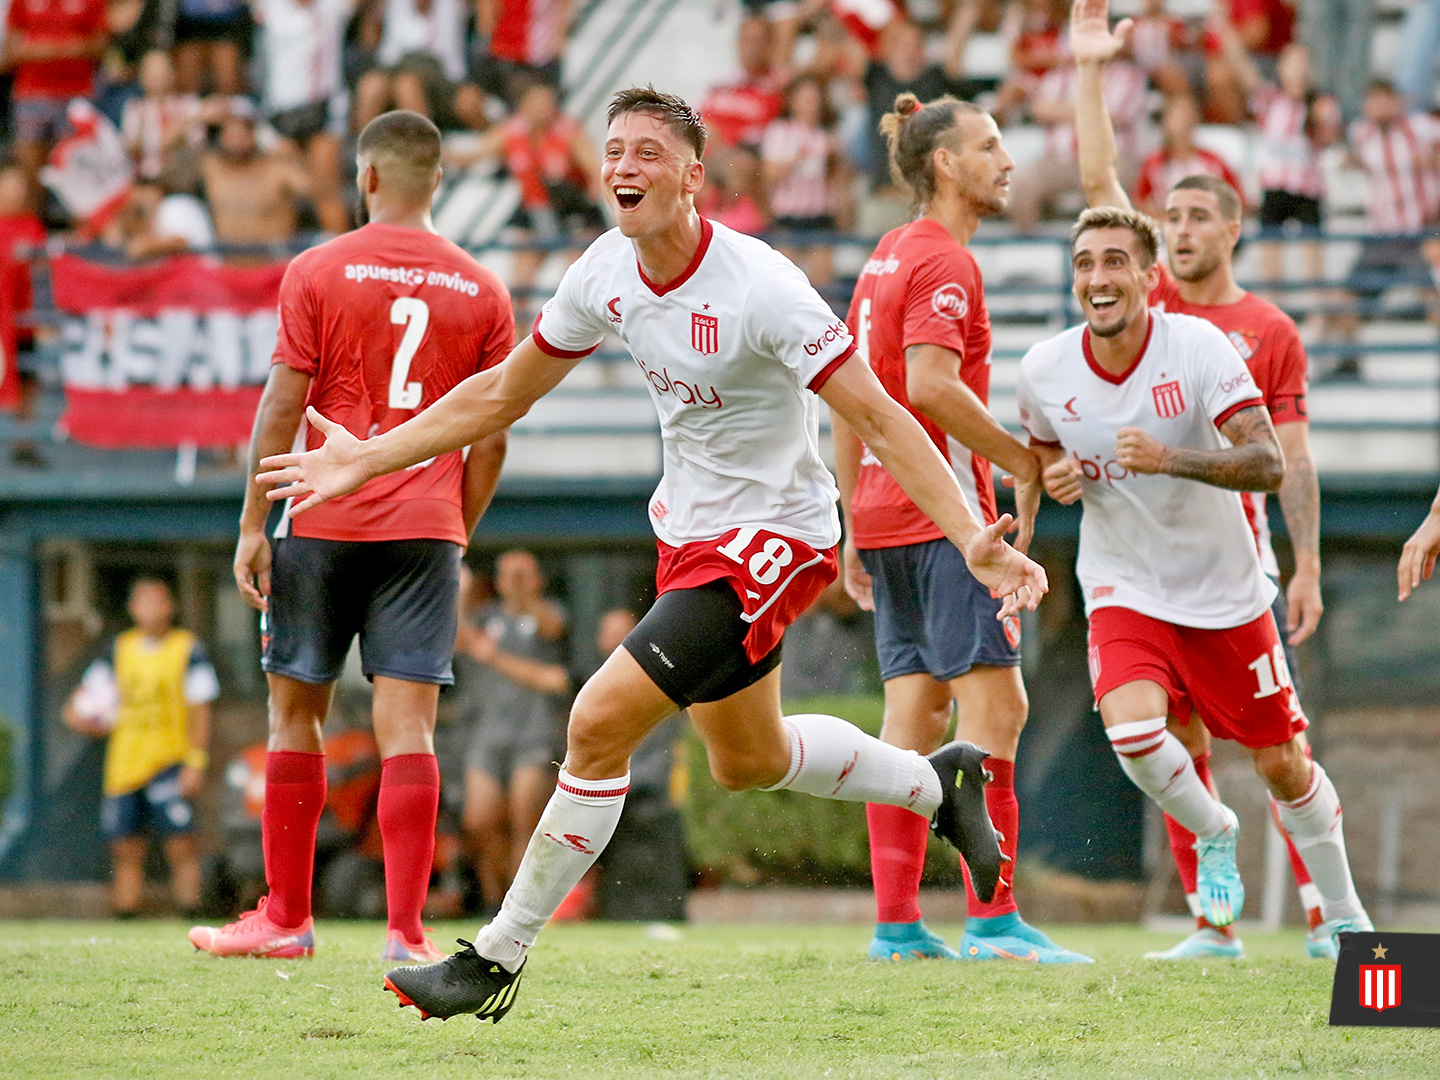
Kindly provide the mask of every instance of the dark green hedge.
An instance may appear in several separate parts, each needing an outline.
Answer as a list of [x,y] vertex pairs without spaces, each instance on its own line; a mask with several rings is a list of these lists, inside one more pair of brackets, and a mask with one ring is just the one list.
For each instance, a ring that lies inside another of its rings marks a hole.
[[[684,813],[691,859],[708,883],[866,886],[871,882],[864,804],[834,801],[790,792],[729,792],[717,785],[709,774],[704,749],[692,730],[688,735],[689,801]],[[874,735],[880,731],[884,703],[879,696],[811,697],[786,702],[786,713],[817,712],[840,716]],[[927,855],[926,882],[934,885],[957,886],[962,882],[956,857],[949,847],[932,837]]]

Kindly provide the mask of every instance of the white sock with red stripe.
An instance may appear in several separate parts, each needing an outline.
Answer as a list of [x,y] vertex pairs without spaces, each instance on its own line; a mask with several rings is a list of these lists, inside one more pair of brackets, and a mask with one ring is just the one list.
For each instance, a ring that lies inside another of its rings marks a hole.
[[785,777],[777,784],[764,790],[792,790],[839,801],[880,803],[902,807],[929,819],[941,803],[941,784],[933,766],[920,754],[883,743],[841,718],[823,714],[797,714],[783,718],[791,743],[791,765]]
[[541,929],[594,862],[611,839],[619,820],[630,781],[629,774],[615,779],[590,780],[578,778],[561,769],[554,792],[529,843],[514,880],[495,919],[479,932],[474,945],[481,955],[498,962],[513,972],[520,968],[528,948],[534,944]]
[[1343,834],[1343,817],[1337,792],[1328,776],[1319,764],[1313,762],[1310,783],[1304,795],[1292,802],[1276,800],[1281,822],[1300,854],[1315,886],[1320,891],[1322,916],[1326,920],[1360,917],[1365,912],[1353,885]]
[[1106,733],[1126,775],[1165,812],[1200,838],[1214,837],[1229,824],[1220,805],[1201,781],[1189,753],[1180,741],[1167,731],[1165,716],[1108,727]]

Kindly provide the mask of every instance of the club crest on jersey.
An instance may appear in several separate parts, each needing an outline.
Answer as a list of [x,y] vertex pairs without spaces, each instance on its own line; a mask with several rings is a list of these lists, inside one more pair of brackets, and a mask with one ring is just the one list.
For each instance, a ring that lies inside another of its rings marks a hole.
[[1185,411],[1186,405],[1179,381],[1172,381],[1152,387],[1152,394],[1157,415],[1162,418],[1168,419],[1177,417]]
[[932,295],[932,308],[937,315],[953,321],[959,321],[968,314],[968,298],[964,289],[955,281],[940,286]]
[[1363,964],[1359,966],[1358,989],[1358,1003],[1363,1007],[1378,1011],[1398,1007],[1401,1003],[1401,969],[1399,964]]
[[1232,330],[1226,333],[1228,339],[1242,359],[1249,361],[1259,347],[1259,339],[1255,336],[1238,331]]
[[718,352],[718,317],[692,312],[692,345],[696,351],[704,355],[710,355]]

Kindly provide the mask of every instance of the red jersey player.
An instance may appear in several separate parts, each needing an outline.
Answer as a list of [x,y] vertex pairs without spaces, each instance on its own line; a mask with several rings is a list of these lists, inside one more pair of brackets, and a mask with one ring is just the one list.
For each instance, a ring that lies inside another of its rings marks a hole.
[[[505,448],[501,434],[429,458],[293,521],[283,515],[272,545],[263,532],[269,503],[255,481],[248,484],[234,566],[238,589],[268,620],[263,659],[270,690],[270,731],[263,824],[268,892],[255,911],[220,929],[197,927],[189,933],[193,945],[218,955],[303,956],[312,952],[311,888],[316,831],[327,788],[320,730],[351,642],[359,635],[362,669],[374,684],[374,724],[383,764],[378,813],[384,851],[388,916],[386,959],[434,960],[442,956],[424,936],[420,920],[432,865],[440,782],[432,741],[439,685],[451,683],[460,556],[494,489]],[[252,477],[259,459],[293,445],[306,405],[321,409],[361,437],[387,431],[422,412],[467,377],[502,360],[515,341],[510,299],[501,281],[433,229],[429,206],[440,175],[440,134],[431,121],[412,112],[390,112],[367,124],[357,145],[358,186],[370,223],[296,257],[281,284],[279,341],[251,440]],[[325,436],[308,428],[304,441],[317,446]]]
[[1239,821],[1202,782],[1185,747],[1167,729],[1167,717],[1186,721],[1193,711],[1211,731],[1244,744],[1277,802],[1279,816],[1315,880],[1330,935],[1371,929],[1349,874],[1338,795],[1323,768],[1309,758],[1301,733],[1308,726],[1291,683],[1271,604],[1276,588],[1264,572],[1237,491],[1277,489],[1284,473],[1283,454],[1252,377],[1224,334],[1203,319],[1147,308],[1147,297],[1158,283],[1159,229],[1152,220],[1130,209],[1101,207],[1085,210],[1074,228],[1072,252],[1073,289],[1087,323],[1033,347],[1022,361],[1017,394],[1021,416],[1045,467],[1045,489],[1062,503],[1084,500],[1077,569],[1089,621],[1090,665],[1095,698],[1111,743],[1127,776],[1196,837],[1200,912],[1216,928],[1235,921],[1245,896],[1234,858]]
[[[861,352],[891,396],[910,410],[951,465],[975,516],[992,523],[997,516],[990,460],[1016,476],[1021,551],[1027,547],[1041,491],[1039,461],[987,412],[990,372],[990,326],[979,268],[965,245],[984,216],[1004,212],[1012,163],[993,119],[978,106],[944,97],[922,106],[913,94],[901,94],[881,125],[890,145],[892,170],[923,209],[922,217],[885,235],[861,271],[847,319]],[[958,552],[837,415],[832,417],[837,473],[846,518],[845,581],[860,607],[875,611],[876,645],[886,697],[883,741],[929,754],[943,743],[955,710],[958,736],[989,749],[986,803],[1008,859],[1015,859],[1019,818],[1013,780],[1015,755],[1028,704],[1019,669],[1019,621],[995,619],[999,604],[970,574]],[[867,809],[878,926],[869,950],[872,959],[948,958],[1080,962],[1087,958],[1060,948],[1020,918],[1009,884],[1004,879],[990,902],[980,900],[967,878],[969,916],[958,954],[924,926],[917,900],[927,841],[925,819],[905,808],[873,803]]]
[[440,963],[391,971],[386,986],[427,1015],[473,1014],[498,1021],[512,1006],[529,949],[560,903],[595,861],[615,830],[629,784],[629,757],[649,731],[687,704],[718,781],[730,789],[788,789],[826,798],[908,806],[965,855],[981,897],[994,895],[1002,858],[984,803],[983,750],[956,741],[927,758],[879,741],[837,717],[818,714],[782,716],[779,691],[780,644],[785,628],[835,576],[840,527],[835,486],[818,453],[818,398],[840,414],[965,556],[970,572],[1004,599],[997,616],[1035,605],[1046,586],[1042,569],[1002,541],[1009,515],[987,527],[977,522],[935,445],[911,415],[888,396],[866,364],[853,362],[854,340],[794,265],[763,243],[698,217],[693,201],[704,180],[705,128],[688,103],[648,87],[617,93],[610,106],[603,170],[605,192],[620,225],[594,242],[568,270],[528,337],[495,372],[476,376],[401,428],[362,442],[312,409],[308,416],[329,436],[322,449],[270,458],[260,482],[276,485],[270,496],[302,498],[301,510],[512,423],[613,331],[643,369],[661,425],[665,468],[649,509],[660,552],[656,603],[578,694],[569,720],[567,754],[557,785],[496,918],[466,948]]
[[[1306,407],[1307,361],[1294,321],[1272,304],[1238,287],[1231,262],[1240,234],[1242,204],[1238,192],[1223,180],[1199,174],[1181,179],[1166,195],[1164,230],[1170,270],[1160,266],[1160,283],[1148,298],[1152,305],[1205,319],[1222,330],[1245,361],[1268,410],[1286,460],[1286,474],[1278,493],[1297,564],[1286,593],[1277,593],[1273,610],[1278,624],[1288,627],[1287,662],[1294,669],[1293,647],[1310,637],[1321,618],[1318,481],[1310,448]],[[1105,60],[1121,37],[1111,33],[1102,15],[1077,9],[1072,35],[1080,40],[1081,97],[1076,110],[1082,175],[1090,205],[1130,206],[1111,164],[1113,149],[1103,105],[1085,92],[1090,76]],[[1187,899],[1200,924],[1195,934],[1156,957],[1174,959],[1242,955],[1242,946],[1231,930],[1211,927],[1199,912],[1195,886],[1194,836],[1169,817],[1167,829]],[[1322,929],[1321,898],[1292,842],[1289,855],[1311,925],[1306,948],[1311,956],[1332,956],[1333,941]],[[1278,583],[1280,572],[1272,547],[1263,492],[1241,492],[1265,573]],[[1202,724],[1175,725],[1171,729],[1191,752],[1203,781],[1214,790],[1209,771],[1209,737]]]

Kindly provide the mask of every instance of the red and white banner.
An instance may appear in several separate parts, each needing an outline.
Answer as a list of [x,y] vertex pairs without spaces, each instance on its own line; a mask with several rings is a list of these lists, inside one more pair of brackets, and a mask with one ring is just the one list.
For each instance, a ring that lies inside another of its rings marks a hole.
[[68,403],[62,423],[75,440],[104,447],[233,446],[247,441],[276,342],[278,292],[285,264],[246,269],[229,267],[198,257],[182,257],[143,267],[112,268],[64,254],[51,262],[51,282],[55,306],[65,313],[63,373]]
[[41,171],[41,179],[79,222],[82,233],[92,238],[99,236],[128,199],[133,179],[130,158],[120,134],[109,120],[85,99],[75,98],[67,106],[67,120],[72,131],[52,149],[48,163]]

